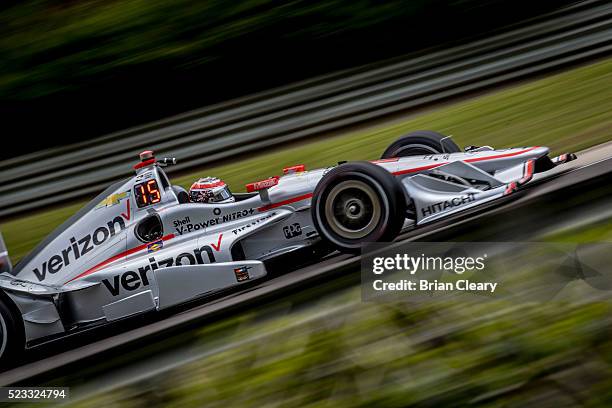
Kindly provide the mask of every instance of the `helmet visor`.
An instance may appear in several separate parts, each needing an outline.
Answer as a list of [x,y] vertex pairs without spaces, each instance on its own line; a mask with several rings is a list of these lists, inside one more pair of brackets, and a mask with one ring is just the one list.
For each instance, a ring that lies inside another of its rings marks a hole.
[[222,202],[233,197],[227,185],[222,187],[217,187],[208,189],[196,190],[190,190],[190,197],[192,202],[209,203]]
[[226,200],[232,197],[228,187],[224,186],[223,188],[218,191],[215,192],[212,202],[218,202]]

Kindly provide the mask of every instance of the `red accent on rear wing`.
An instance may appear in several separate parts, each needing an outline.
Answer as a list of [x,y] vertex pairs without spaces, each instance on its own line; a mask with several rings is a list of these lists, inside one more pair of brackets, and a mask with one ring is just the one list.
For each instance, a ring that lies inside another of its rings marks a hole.
[[301,165],[296,165],[284,168],[283,169],[283,174],[287,175],[288,174],[299,172],[303,172],[306,171],[306,168],[304,164],[299,164]]
[[253,192],[272,187],[278,184],[279,176],[275,176],[270,178],[252,183],[247,184],[246,187],[247,192]]

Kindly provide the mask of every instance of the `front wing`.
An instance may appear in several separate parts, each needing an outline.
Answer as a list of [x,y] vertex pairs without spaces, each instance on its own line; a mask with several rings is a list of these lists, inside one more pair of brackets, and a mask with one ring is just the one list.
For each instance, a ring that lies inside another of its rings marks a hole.
[[[422,173],[401,180],[415,213],[414,217],[416,225],[421,225],[511,194],[517,191],[531,180],[537,169],[539,159],[529,159],[512,167],[490,174],[465,161],[455,161],[436,168],[427,174]],[[543,158],[552,167],[573,160],[577,157],[572,154],[564,154],[553,159]]]

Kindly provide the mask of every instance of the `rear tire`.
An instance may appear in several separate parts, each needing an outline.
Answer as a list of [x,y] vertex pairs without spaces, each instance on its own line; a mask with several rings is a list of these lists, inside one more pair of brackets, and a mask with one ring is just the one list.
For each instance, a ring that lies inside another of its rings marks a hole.
[[313,194],[312,211],[314,224],[321,237],[342,252],[358,252],[364,242],[389,242],[396,238],[402,228],[406,215],[406,199],[402,187],[392,174],[380,166],[367,162],[351,162],[337,167],[328,172],[320,181]]
[[413,132],[398,139],[387,148],[380,158],[384,159],[420,155],[424,155],[461,152],[460,148],[451,138],[433,131],[422,130]]
[[23,329],[22,331],[21,326],[16,319],[10,307],[8,307],[2,293],[0,293],[0,369],[4,369],[17,360],[24,350]]

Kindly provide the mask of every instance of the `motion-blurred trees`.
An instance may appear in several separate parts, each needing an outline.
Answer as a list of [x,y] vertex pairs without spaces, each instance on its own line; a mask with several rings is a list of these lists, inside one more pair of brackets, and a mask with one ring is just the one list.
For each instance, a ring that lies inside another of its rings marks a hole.
[[0,93],[4,126],[17,125],[18,132],[25,135],[43,131],[49,135],[49,144],[60,144],[104,132],[334,70],[374,61],[487,31],[560,4],[552,1],[535,2],[500,0],[422,0],[377,2],[373,0],[298,0],[282,2],[267,0],[224,1],[164,0],[26,0],[3,2],[0,11]]

